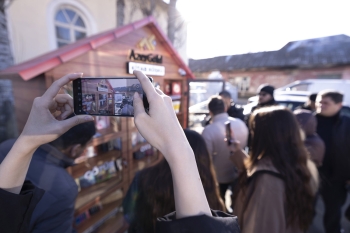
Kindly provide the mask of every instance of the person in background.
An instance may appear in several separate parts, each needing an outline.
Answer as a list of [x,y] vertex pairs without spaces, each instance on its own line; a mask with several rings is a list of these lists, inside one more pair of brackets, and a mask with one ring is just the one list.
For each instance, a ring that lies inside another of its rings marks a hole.
[[262,107],[271,106],[272,106],[276,104],[274,97],[274,92],[275,88],[272,86],[267,84],[264,84],[260,85],[257,92],[259,97],[257,106],[253,107],[251,112],[255,112],[253,111]]
[[251,131],[249,127],[250,116],[251,116],[254,111],[263,107],[273,106],[277,104],[276,103],[274,97],[274,92],[275,88],[272,86],[267,84],[263,84],[261,85],[260,85],[257,91],[259,97],[258,102],[258,104],[252,108],[250,113],[245,116],[245,122],[249,129],[248,144],[248,149],[250,149],[251,143]]
[[325,206],[325,212],[323,220],[324,226],[327,233],[336,233],[341,232],[341,209],[345,202],[347,197],[347,191],[346,187],[350,179],[350,118],[342,115],[341,113],[343,98],[343,94],[334,90],[326,90],[318,93],[316,100],[316,117],[318,122],[317,127],[317,132],[324,142],[326,149],[322,166],[319,169],[321,180],[320,193],[323,199]]
[[[162,216],[175,210],[175,205],[173,191],[173,185],[170,167],[166,160],[164,159],[156,165],[141,171],[136,174],[123,201],[124,216],[129,223],[129,233],[150,233],[155,232],[156,218]],[[219,193],[218,186],[214,169],[208,152],[206,148],[205,142],[201,135],[194,131],[185,129],[184,131],[187,139],[194,153],[199,173],[210,208],[225,211],[224,205]],[[191,195],[190,190],[187,195]]]
[[134,113],[134,107],[129,103],[127,99],[123,99],[121,109],[121,114],[124,115],[133,115]]
[[313,162],[307,159],[308,154],[302,140],[298,124],[294,116],[290,110],[277,106],[258,109],[254,112],[249,123],[252,131],[252,141],[251,150],[249,156],[242,150],[240,150],[239,142],[233,140],[233,146],[229,147],[234,153],[231,159],[240,171],[239,185],[235,191],[234,199],[235,203],[234,214],[237,215],[242,233],[302,233],[306,231],[312,222],[314,214],[314,199],[317,188],[317,169]]
[[[139,80],[145,92],[149,98],[150,109],[149,114],[145,111],[141,97],[136,92],[134,96],[135,116],[135,124],[142,136],[162,153],[167,160],[172,173],[174,188],[175,207],[177,211],[157,219],[156,233],[168,233],[179,232],[179,228],[183,233],[201,232],[205,233],[222,232],[236,233],[240,232],[236,217],[218,211],[210,210],[204,189],[201,183],[193,152],[179,124],[172,106],[172,100],[161,91],[154,88],[147,77],[140,71],[134,71],[135,75]],[[73,111],[73,102],[71,96],[58,94],[61,88],[70,81],[82,76],[82,73],[67,75],[53,83],[43,96],[35,99],[27,122],[22,133],[0,166],[0,198],[1,230],[9,232],[27,232],[31,213],[42,194],[36,192],[36,187],[27,187],[24,181],[33,153],[40,146],[56,139],[75,125],[94,120],[91,116],[82,115],[66,119]],[[187,190],[191,190],[191,195],[186,195]],[[170,127],[171,131],[163,130]]]
[[213,162],[219,184],[220,194],[223,200],[225,200],[225,194],[228,188],[234,186],[238,175],[235,169],[235,165],[230,162],[230,151],[226,144],[224,140],[226,136],[225,122],[229,121],[230,123],[231,129],[235,136],[241,143],[242,147],[246,146],[248,137],[248,129],[243,121],[228,116],[228,115],[225,111],[225,106],[224,102],[220,96],[215,96],[211,98],[208,107],[209,111],[212,118],[212,124],[206,126],[203,131],[202,135],[206,143],[208,150]]
[[[75,201],[78,194],[78,188],[76,183],[72,177],[66,170],[67,167],[74,165],[74,159],[81,155],[87,144],[96,132],[95,125],[92,121],[74,126],[58,138],[50,143],[42,145],[34,152],[28,171],[26,178],[39,188],[45,191],[44,195],[33,212],[29,229],[30,232],[73,232],[74,212]],[[14,145],[16,139],[10,139],[0,144],[0,163],[4,158]]]
[[315,103],[317,95],[317,93],[312,93],[314,94],[309,95],[309,99],[308,100],[304,105],[297,107],[297,109],[301,109],[308,110],[314,112],[316,111],[316,107]]
[[221,91],[219,94],[223,100],[225,104],[227,110],[227,114],[231,117],[241,119],[243,122],[244,120],[243,108],[239,106],[235,103],[233,101],[231,95],[228,91]]
[[[245,119],[245,115],[244,117],[243,111],[244,109],[233,102],[231,95],[228,91],[221,91],[219,94],[219,95],[222,99],[224,102],[226,111],[229,116],[234,118],[241,119],[243,122]],[[206,124],[204,125],[209,125],[211,122],[212,119],[209,115],[206,120]]]
[[311,111],[307,110],[299,109],[293,112],[300,126],[304,133],[305,138],[304,139],[304,143],[306,147],[310,154],[311,159],[316,165],[318,167],[322,166],[325,150],[325,145],[323,141],[316,132],[317,126],[317,122],[316,118]]

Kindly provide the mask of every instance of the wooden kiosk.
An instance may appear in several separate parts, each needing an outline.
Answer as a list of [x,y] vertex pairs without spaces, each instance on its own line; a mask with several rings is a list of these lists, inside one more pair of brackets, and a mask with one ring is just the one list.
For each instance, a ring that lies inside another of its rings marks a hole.
[[[152,17],[149,17],[134,23],[81,40],[21,64],[9,68],[0,72],[0,79],[6,79],[11,80],[15,102],[15,110],[17,126],[20,132],[22,130],[30,111],[34,98],[42,95],[53,82],[68,73],[77,72],[83,72],[85,77],[107,77],[128,76],[133,77],[132,73],[134,69],[142,70],[154,79],[155,85],[159,85],[164,92],[172,97],[175,110],[181,125],[185,128],[187,123],[187,101],[188,95],[187,80],[194,78],[190,70],[181,59],[167,38]],[[97,116],[95,120],[97,132],[84,154],[76,160],[76,165],[67,169],[75,180],[79,189],[76,205],[74,226],[78,232],[124,232],[127,226],[124,220],[121,206],[122,200],[136,172],[146,167],[156,164],[162,157],[160,153],[146,142],[138,132],[133,122],[133,118]],[[115,107],[116,103],[110,100],[110,87],[103,87],[93,100],[96,105],[111,105]],[[67,85],[65,92],[71,93],[71,85]]]

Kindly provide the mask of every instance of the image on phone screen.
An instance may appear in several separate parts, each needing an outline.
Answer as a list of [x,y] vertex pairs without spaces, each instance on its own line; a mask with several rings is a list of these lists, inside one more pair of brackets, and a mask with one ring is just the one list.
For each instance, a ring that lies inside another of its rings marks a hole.
[[74,99],[75,105],[74,109],[76,114],[102,115],[105,116],[134,116],[133,96],[135,92],[138,92],[141,98],[148,103],[143,91],[141,84],[137,78],[82,78],[73,81]]
[[226,121],[228,122],[225,122],[226,136],[226,140],[228,145],[231,145],[232,136],[232,132],[231,128],[230,121]]

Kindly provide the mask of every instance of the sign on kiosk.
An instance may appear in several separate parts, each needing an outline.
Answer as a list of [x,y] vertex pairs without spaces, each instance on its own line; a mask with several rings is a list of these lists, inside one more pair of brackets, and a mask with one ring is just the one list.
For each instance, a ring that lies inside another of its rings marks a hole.
[[164,76],[165,74],[165,67],[163,66],[153,65],[149,64],[145,64],[133,62],[128,62],[127,65],[127,69],[129,74],[133,74],[134,69],[135,70],[139,70],[143,72],[147,75]]

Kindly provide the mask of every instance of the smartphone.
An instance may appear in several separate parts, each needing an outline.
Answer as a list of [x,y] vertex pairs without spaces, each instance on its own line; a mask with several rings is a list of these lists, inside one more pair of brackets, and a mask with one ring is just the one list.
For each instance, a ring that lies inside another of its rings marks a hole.
[[[82,115],[86,114],[90,115],[111,116],[132,117],[134,116],[133,97],[135,92],[138,92],[143,100],[144,108],[148,114],[149,108],[149,104],[146,96],[138,79],[129,77],[119,77],[103,78],[88,77],[86,78],[80,78],[73,81],[74,114],[78,115]],[[150,81],[153,82],[153,78],[149,77]]]
[[225,123],[226,135],[226,140],[228,145],[229,145],[233,144],[231,143],[232,137],[232,132],[230,124],[230,121],[226,121]]

